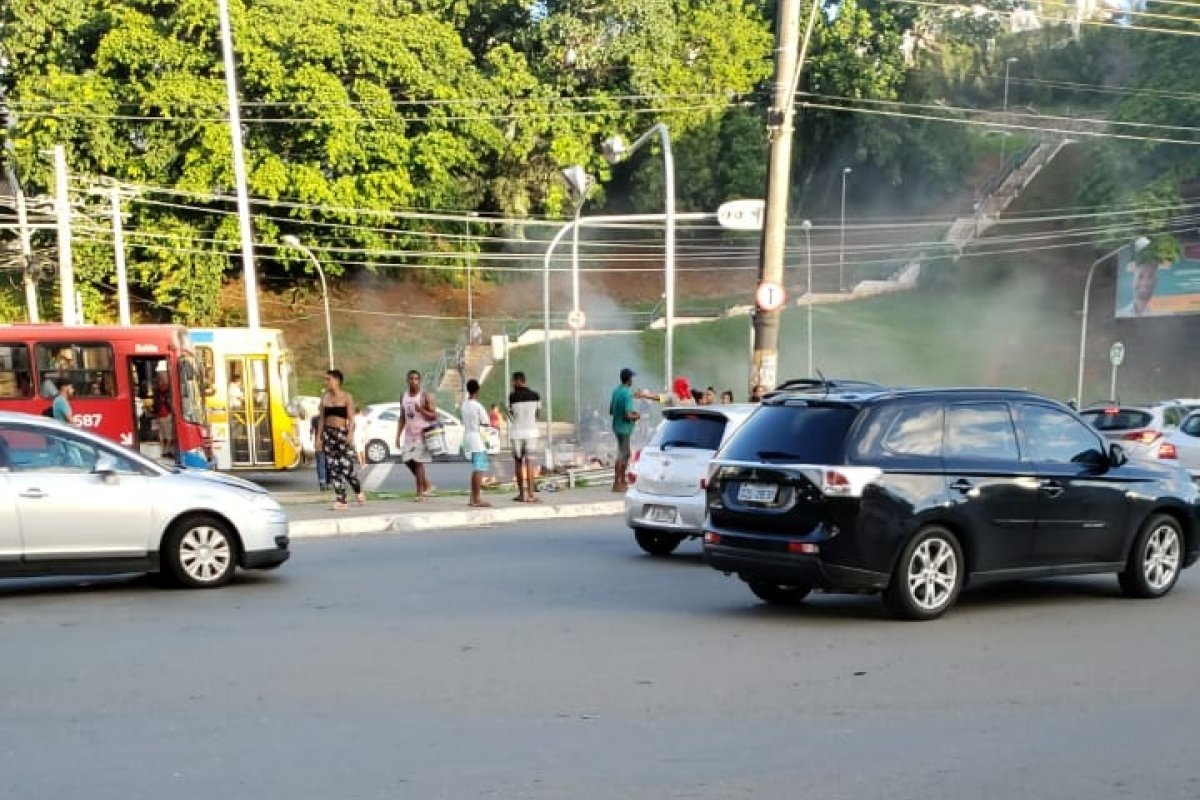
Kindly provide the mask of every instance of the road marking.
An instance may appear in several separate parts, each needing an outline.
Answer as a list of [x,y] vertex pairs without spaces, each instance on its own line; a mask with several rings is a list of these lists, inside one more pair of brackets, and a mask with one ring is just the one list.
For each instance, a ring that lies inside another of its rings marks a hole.
[[365,467],[366,474],[363,484],[364,491],[378,491],[381,485],[388,479],[395,464],[391,461]]

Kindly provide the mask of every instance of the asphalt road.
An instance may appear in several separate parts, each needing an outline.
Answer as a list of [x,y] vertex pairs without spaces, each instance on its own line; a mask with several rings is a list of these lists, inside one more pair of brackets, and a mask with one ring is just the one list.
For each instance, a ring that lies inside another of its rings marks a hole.
[[740,584],[701,565],[695,543],[666,561],[641,556],[616,518],[478,530],[301,542],[293,561],[277,572],[248,576],[218,592],[170,592],[139,579],[9,581],[0,585],[3,703],[0,715],[0,796],[9,799],[170,797],[174,800],[225,798],[513,798],[615,800],[678,798],[1081,798],[1195,798],[1200,796],[1198,674],[1200,573],[1190,570],[1172,595],[1161,601],[1122,600],[1111,578],[1057,580],[966,593],[959,608],[937,623],[888,621],[873,597],[815,597],[801,610],[759,606]]

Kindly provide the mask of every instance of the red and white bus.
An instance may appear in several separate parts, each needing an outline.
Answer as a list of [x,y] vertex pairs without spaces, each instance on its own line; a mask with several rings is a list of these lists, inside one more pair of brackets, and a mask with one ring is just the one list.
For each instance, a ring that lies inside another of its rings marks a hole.
[[0,324],[0,409],[44,415],[51,406],[57,379],[67,379],[75,389],[71,404],[74,424],[154,458],[173,458],[186,467],[209,468],[212,456],[203,394],[186,327],[173,325],[97,326],[67,326],[52,324]]

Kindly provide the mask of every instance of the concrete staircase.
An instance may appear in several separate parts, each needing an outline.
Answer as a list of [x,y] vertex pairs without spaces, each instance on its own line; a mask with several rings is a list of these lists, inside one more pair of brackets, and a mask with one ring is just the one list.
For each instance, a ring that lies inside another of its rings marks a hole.
[[490,343],[477,345],[460,345],[455,349],[446,351],[443,357],[441,374],[436,383],[436,392],[457,398],[462,397],[465,391],[465,381],[474,378],[482,383],[486,378],[493,366],[492,353]]

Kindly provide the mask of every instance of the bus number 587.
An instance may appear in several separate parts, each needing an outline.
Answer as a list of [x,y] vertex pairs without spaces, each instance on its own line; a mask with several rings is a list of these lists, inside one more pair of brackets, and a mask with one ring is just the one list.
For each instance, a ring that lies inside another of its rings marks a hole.
[[103,419],[103,414],[77,414],[73,416],[76,426],[85,429],[99,428]]

